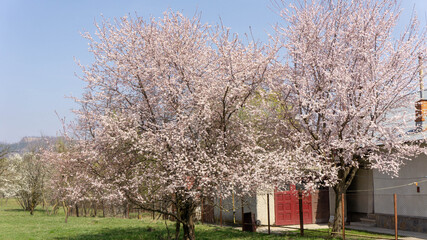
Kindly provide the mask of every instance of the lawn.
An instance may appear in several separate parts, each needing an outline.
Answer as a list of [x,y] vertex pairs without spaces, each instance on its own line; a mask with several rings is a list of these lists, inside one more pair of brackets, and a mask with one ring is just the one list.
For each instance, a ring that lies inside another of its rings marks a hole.
[[[61,209],[57,215],[48,215],[40,209],[36,210],[33,216],[19,208],[19,205],[13,200],[9,200],[6,207],[4,201],[0,201],[0,239],[5,240],[14,239],[18,240],[33,239],[83,240],[102,239],[130,239],[134,240],[139,239],[168,239],[168,232],[165,226],[165,222],[160,220],[156,221],[148,217],[143,218],[142,220],[134,219],[91,217],[70,217],[67,224],[64,221],[65,217]],[[258,233],[247,233],[227,227],[222,227],[198,224],[196,227],[196,239],[204,239],[208,240],[221,239],[243,240],[251,239],[324,239],[327,237],[327,233],[312,232],[306,231],[305,237],[298,237],[297,232],[291,232],[287,235],[269,235]],[[169,229],[171,237],[174,233],[174,227],[173,222],[169,222]],[[361,234],[359,232],[351,231],[351,233]]]

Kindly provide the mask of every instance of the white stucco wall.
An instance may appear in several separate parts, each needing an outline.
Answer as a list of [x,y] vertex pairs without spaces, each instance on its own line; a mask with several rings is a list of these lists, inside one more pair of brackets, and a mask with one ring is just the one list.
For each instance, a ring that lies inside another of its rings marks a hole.
[[[253,196],[245,196],[243,199],[244,212],[251,212],[255,214],[255,219],[260,221],[262,225],[267,225],[268,221],[267,204],[267,197],[266,193],[259,193]],[[233,223],[233,204],[232,197],[223,200],[222,203],[223,209],[222,213],[223,223]],[[242,214],[241,209],[241,197],[235,197],[235,203],[234,201],[235,211],[235,215],[236,223],[239,224],[241,223]],[[270,207],[270,223],[272,226],[275,222],[274,201],[274,191],[271,191],[269,199]],[[214,211],[215,219],[219,222],[220,217],[219,202],[219,198],[216,202],[216,206]]]
[[[374,207],[375,213],[386,214],[394,214],[393,194],[397,193],[397,210],[398,214],[404,216],[423,217],[427,217],[427,156],[423,155],[410,160],[403,166],[399,172],[399,177],[395,178],[385,174],[382,174],[376,170],[373,171],[374,189],[375,189],[374,198]],[[420,187],[420,193],[417,193],[417,187],[410,183],[418,182]]]
[[[268,210],[267,203],[267,194],[265,193],[261,193],[256,195],[256,203],[257,201],[256,210],[256,219],[260,221],[262,226],[263,225],[267,225],[268,223],[268,213],[267,208]],[[270,219],[270,223],[271,225],[275,224],[275,206],[274,195],[274,191],[269,192],[269,205]]]

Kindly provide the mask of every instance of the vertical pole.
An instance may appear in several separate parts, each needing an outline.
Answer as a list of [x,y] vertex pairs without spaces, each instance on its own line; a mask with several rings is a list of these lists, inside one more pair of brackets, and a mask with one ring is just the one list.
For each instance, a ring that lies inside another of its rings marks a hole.
[[222,196],[220,199],[220,225],[222,228],[223,224],[222,211]]
[[394,214],[395,230],[395,240],[399,239],[398,238],[398,226],[397,211],[397,197],[395,193],[394,195]]
[[241,197],[241,215],[242,219],[241,217],[242,225],[242,231],[244,231],[244,210],[243,201],[243,197]]
[[269,195],[267,192],[267,210],[268,214],[267,212],[268,218],[268,234],[270,234],[270,208],[269,199]]
[[234,192],[232,192],[232,203],[233,207],[232,205],[233,209],[233,222],[235,225],[236,221],[236,217],[235,212],[236,214],[235,207],[235,201]]
[[300,228],[300,235],[303,236],[304,236],[304,232],[303,217],[303,205],[302,196],[302,192],[300,189],[298,192],[299,208],[299,212]]
[[345,199],[344,197],[344,193],[342,193],[341,202],[342,202],[341,206],[342,204],[342,232],[343,240],[345,240],[345,210],[344,206],[345,208],[345,202],[344,204]]
[[204,205],[203,198],[202,196],[201,199],[201,224],[203,224],[203,220],[204,208],[203,203]]

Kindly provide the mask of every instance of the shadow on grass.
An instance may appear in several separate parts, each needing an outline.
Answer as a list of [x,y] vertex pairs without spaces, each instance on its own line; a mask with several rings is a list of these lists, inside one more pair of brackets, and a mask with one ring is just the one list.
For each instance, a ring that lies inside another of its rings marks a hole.
[[[161,240],[174,239],[174,228],[170,228],[170,233],[169,231],[170,238],[168,238],[168,233],[166,229],[161,229],[149,227],[142,227],[138,228],[116,228],[108,229],[106,228],[98,231],[97,233],[83,234],[75,236],[55,238],[57,240],[96,240],[100,239],[107,240],[120,240],[124,239],[129,240],[137,240],[146,239]],[[231,239],[269,239],[268,235],[257,233],[243,233],[239,231],[228,228],[213,227],[208,229],[202,229],[196,230],[196,240]],[[182,239],[182,228],[181,233],[180,239]]]
[[2,211],[9,212],[24,212],[25,210],[21,208],[22,209],[2,209]]
[[142,227],[140,228],[117,228],[107,229],[107,228],[100,230],[95,233],[83,234],[75,236],[55,238],[55,239],[60,240],[99,240],[97,239],[115,240],[124,239],[128,240],[153,239],[153,240],[158,239],[166,239],[165,237],[166,231],[161,231],[153,228],[147,227]]
[[[9,212],[28,212],[30,215],[30,211],[29,210],[25,210],[21,208],[16,208],[12,209],[2,209],[2,211]],[[37,212],[44,212],[42,213],[46,212],[46,210],[40,209],[36,209],[32,211]]]

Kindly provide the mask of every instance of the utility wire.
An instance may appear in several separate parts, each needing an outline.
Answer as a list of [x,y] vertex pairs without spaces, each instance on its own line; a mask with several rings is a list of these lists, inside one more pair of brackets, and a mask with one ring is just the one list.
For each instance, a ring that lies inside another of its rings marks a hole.
[[[427,176],[420,176],[418,177],[374,177],[374,179],[387,180],[395,180],[410,179],[414,179],[427,178]],[[364,177],[368,177],[365,175],[356,174],[355,176]]]
[[350,190],[346,192],[365,192],[376,191],[383,190],[394,189],[404,187],[406,186],[417,185],[418,183],[427,182],[427,179],[424,180],[416,182],[412,182],[407,184],[405,184],[394,186],[389,187],[377,188],[365,190]]

